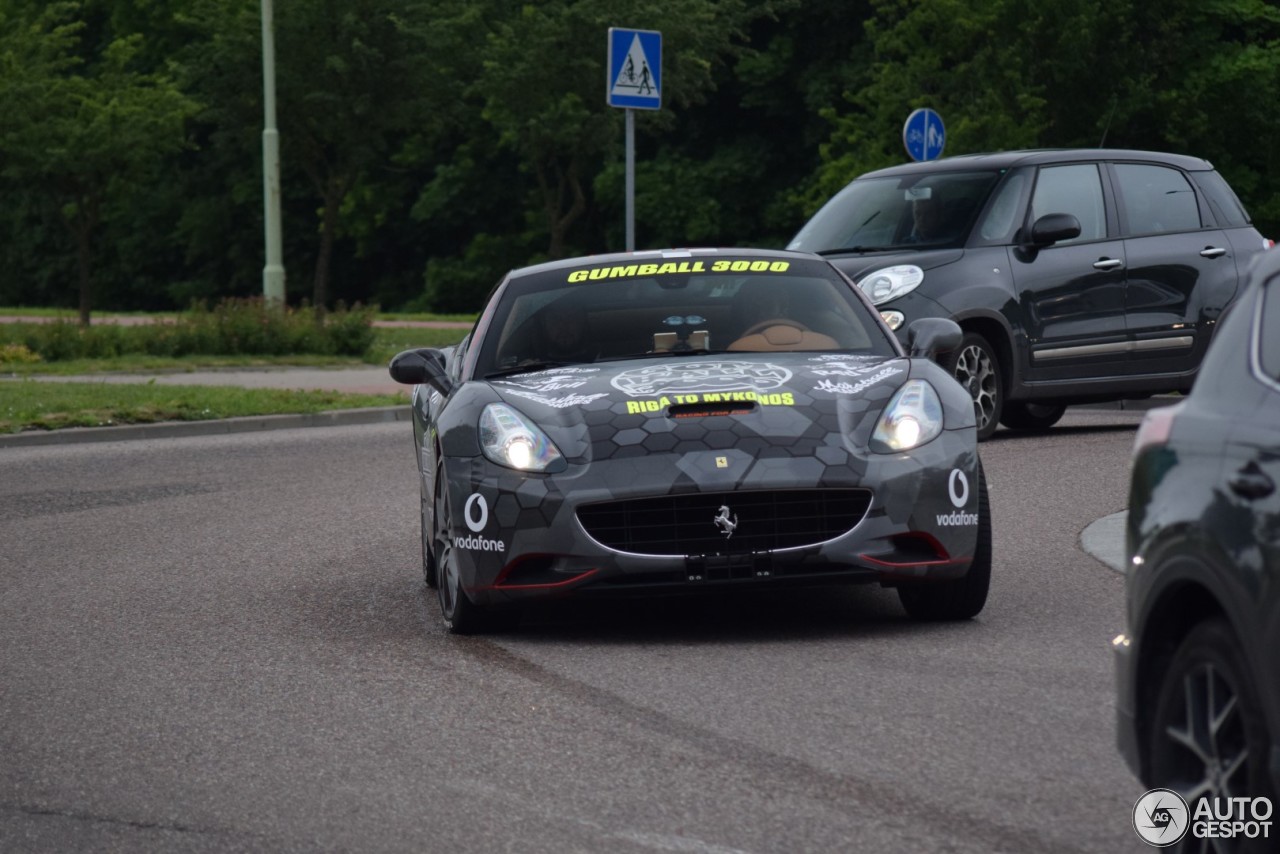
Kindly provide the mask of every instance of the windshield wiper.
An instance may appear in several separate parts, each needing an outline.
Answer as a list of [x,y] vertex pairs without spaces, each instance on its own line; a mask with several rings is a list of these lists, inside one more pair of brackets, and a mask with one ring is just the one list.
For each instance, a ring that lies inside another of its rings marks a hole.
[[723,353],[727,351],[701,348],[687,348],[689,349],[648,351],[606,357],[599,361],[629,360],[666,357],[677,357],[707,355]]
[[548,369],[568,366],[574,364],[584,364],[575,362],[541,361],[531,361],[489,373],[485,375],[485,379],[492,379],[524,373],[535,372]]
[[850,252],[862,252],[885,251],[896,248],[891,246],[883,246],[857,245],[856,246],[844,247],[833,249],[821,250],[816,253],[821,256]]

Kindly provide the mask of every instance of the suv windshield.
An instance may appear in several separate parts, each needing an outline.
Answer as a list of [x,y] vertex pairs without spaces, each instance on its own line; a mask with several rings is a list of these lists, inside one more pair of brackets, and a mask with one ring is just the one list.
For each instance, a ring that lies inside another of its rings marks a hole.
[[1001,171],[970,171],[904,175],[899,177],[873,177],[856,180],[834,197],[806,224],[789,245],[789,249],[821,253],[852,251],[958,247],[965,243],[975,218],[1002,175]]

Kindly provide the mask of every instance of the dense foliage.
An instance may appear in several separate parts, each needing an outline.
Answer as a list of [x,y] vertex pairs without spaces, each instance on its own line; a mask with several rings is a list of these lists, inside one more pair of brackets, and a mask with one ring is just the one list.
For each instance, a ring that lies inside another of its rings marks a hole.
[[[888,0],[655,0],[639,5],[606,0],[275,0],[277,104],[282,151],[285,257],[289,302],[378,304],[389,309],[473,311],[503,270],[540,259],[621,249],[624,236],[623,112],[605,105],[606,31],[612,25],[663,31],[663,110],[637,113],[637,245],[782,245],[827,194],[864,170],[904,160],[901,124],[913,107],[931,105],[948,121],[947,154],[1020,147],[1113,146],[1179,151],[1210,158],[1235,186],[1265,234],[1280,235],[1280,178],[1271,167],[1280,146],[1268,93],[1280,85],[1280,10],[1267,0]],[[114,309],[172,309],[196,301],[260,294],[263,261],[261,0],[0,0],[0,294],[0,303]]]
[[313,308],[281,308],[265,305],[262,298],[227,298],[210,309],[199,304],[172,319],[137,325],[98,324],[86,327],[61,318],[46,322],[0,324],[0,363],[33,361],[55,362],[76,359],[106,359],[131,355],[178,357],[194,355],[249,355],[272,356],[302,354],[361,357],[375,341],[371,309],[348,310],[343,306],[326,314],[326,323],[317,325]]

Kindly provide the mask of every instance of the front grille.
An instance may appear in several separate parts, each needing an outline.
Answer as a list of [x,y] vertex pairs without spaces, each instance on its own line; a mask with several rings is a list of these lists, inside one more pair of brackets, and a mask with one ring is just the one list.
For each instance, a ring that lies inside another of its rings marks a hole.
[[[586,531],[603,546],[620,551],[651,555],[692,555],[741,554],[800,547],[823,542],[845,533],[861,521],[871,502],[871,491],[863,489],[800,489],[792,490],[703,493],[617,501],[581,506],[576,515]],[[715,523],[726,507],[729,522],[736,524],[730,537],[724,534],[725,525]]]

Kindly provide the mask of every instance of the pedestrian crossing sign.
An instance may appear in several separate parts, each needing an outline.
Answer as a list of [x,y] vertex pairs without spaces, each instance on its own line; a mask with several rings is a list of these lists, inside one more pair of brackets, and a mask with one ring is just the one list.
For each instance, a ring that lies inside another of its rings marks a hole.
[[609,28],[607,103],[613,107],[637,109],[661,109],[661,33],[656,31]]

